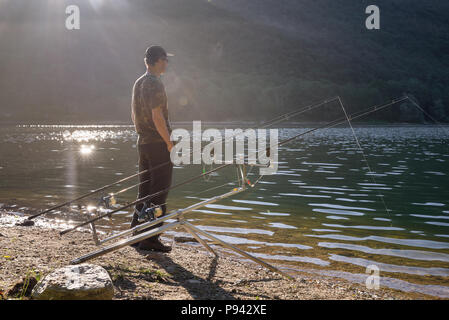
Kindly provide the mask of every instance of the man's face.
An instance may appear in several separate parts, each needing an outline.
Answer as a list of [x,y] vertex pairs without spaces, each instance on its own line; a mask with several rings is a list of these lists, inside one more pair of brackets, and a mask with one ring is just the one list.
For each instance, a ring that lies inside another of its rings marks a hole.
[[167,68],[168,62],[168,58],[166,57],[162,57],[158,59],[158,60],[155,64],[155,66],[157,69],[161,74],[165,73],[165,72]]

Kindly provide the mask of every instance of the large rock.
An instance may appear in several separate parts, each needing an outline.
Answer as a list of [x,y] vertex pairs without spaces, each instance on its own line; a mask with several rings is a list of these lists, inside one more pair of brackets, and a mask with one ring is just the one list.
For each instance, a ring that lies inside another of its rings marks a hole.
[[91,264],[81,264],[79,265],[71,265],[58,269],[44,277],[33,289],[32,294],[32,299],[49,300],[111,300],[114,294],[112,281],[107,271],[103,268],[99,266]]

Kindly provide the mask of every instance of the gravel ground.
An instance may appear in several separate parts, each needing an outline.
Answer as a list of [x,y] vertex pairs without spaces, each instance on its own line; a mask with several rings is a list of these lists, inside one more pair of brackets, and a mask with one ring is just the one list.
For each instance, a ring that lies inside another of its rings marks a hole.
[[[289,280],[258,265],[238,258],[220,250],[218,259],[201,248],[188,244],[172,241],[173,250],[169,254],[144,251],[138,251],[130,246],[88,261],[106,268],[113,281],[115,292],[115,299],[213,299],[299,299],[428,299],[433,297],[410,293],[384,288],[377,290],[369,290],[364,286],[352,283],[345,280],[306,273],[290,273],[296,280]],[[50,229],[44,226],[45,218],[37,218],[35,226],[16,226],[17,221],[23,221],[23,217],[0,211],[0,298],[13,298],[12,293],[8,294],[14,286],[28,276],[44,276],[57,268],[70,264],[70,260],[97,249],[88,231],[75,231],[60,237],[58,227]]]

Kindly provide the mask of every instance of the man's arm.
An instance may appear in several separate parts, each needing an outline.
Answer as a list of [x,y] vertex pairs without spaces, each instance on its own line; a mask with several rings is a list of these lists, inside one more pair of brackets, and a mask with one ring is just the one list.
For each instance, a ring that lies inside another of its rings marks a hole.
[[156,128],[158,132],[166,144],[167,146],[168,151],[170,152],[173,146],[173,144],[171,140],[170,141],[170,136],[166,123],[165,119],[163,115],[161,107],[157,107],[153,109],[152,110],[152,118]]
[[[170,136],[165,119],[163,115],[162,108],[166,102],[166,98],[164,89],[161,83],[149,81],[148,80],[143,83],[143,91],[145,104],[144,113],[145,114],[144,118],[148,121],[152,120],[159,134],[162,138],[166,144],[170,153],[173,144],[170,140]],[[151,117],[149,116],[151,111]]]

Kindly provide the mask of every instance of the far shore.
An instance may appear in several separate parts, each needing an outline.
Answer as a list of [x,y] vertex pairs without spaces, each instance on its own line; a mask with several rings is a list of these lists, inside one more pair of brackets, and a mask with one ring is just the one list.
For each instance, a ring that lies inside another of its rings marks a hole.
[[[0,121],[1,126],[34,127],[78,127],[117,126],[135,128],[132,123],[120,121],[102,121],[101,123],[89,121],[63,122],[59,123],[49,122],[36,122],[32,123],[25,121],[15,121],[11,122],[5,121]],[[358,121],[356,122],[351,122],[352,126],[357,127],[436,127],[440,126],[449,128],[449,123],[442,123],[438,124],[432,123],[404,123],[400,122],[396,123],[377,121],[372,121],[362,122]],[[261,121],[200,121],[203,127],[211,127],[223,129],[226,128],[249,128],[247,127],[256,128],[264,123],[262,119]],[[305,122],[283,121],[268,128],[312,128],[322,126],[327,124],[330,122]],[[172,121],[171,124],[173,128],[192,128],[192,121]],[[339,126],[347,126],[346,123]]]

